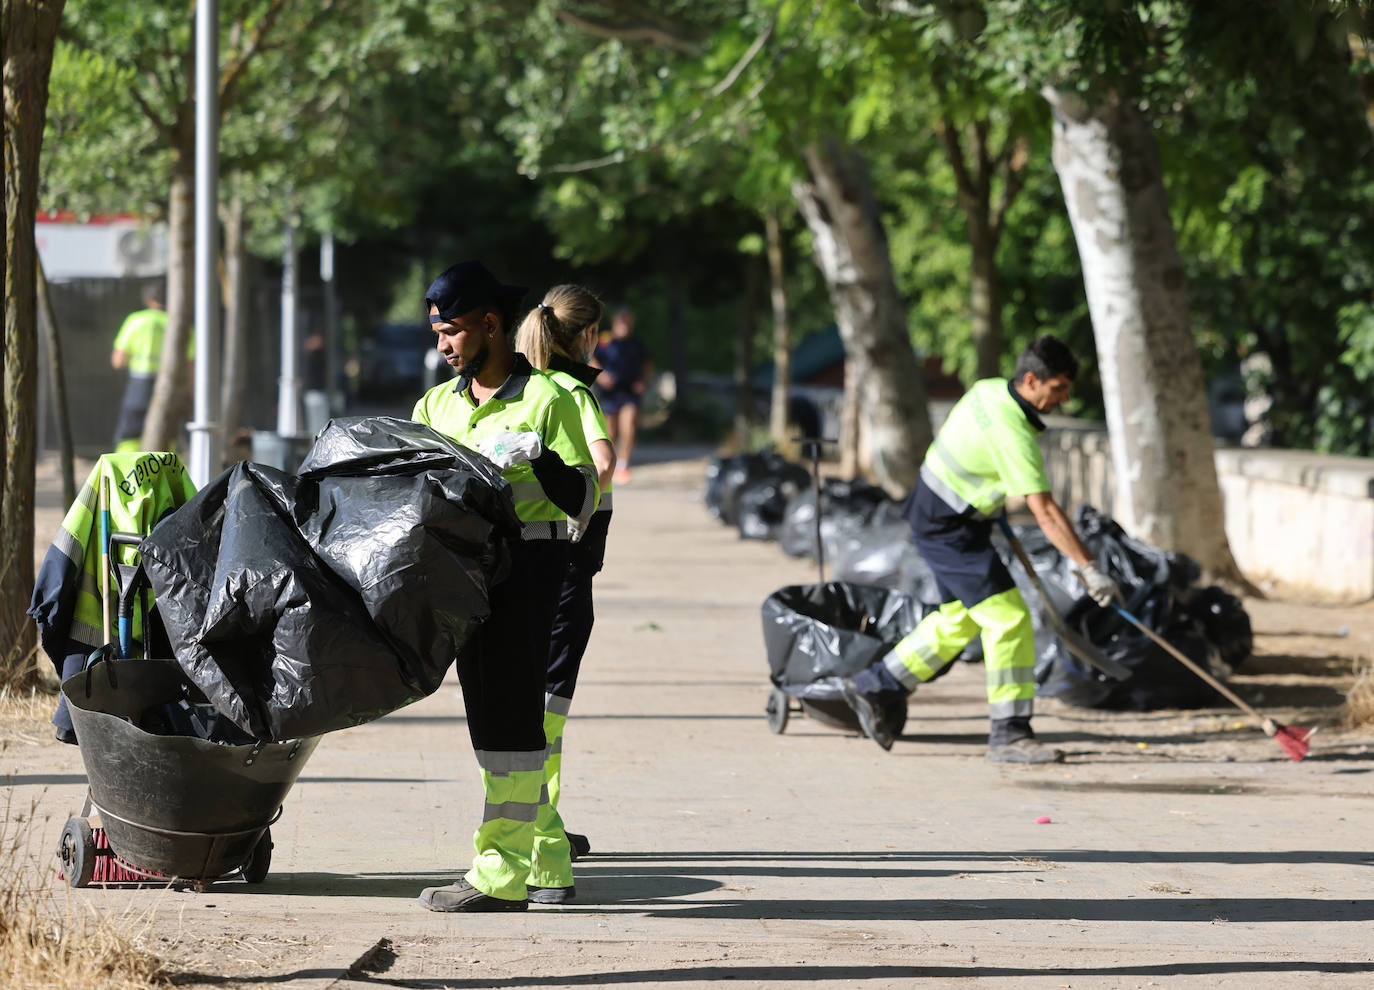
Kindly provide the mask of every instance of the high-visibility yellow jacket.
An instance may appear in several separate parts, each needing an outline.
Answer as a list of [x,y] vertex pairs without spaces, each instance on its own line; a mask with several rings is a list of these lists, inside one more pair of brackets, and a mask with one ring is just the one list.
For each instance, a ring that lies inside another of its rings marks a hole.
[[[110,528],[115,532],[145,535],[167,514],[181,506],[197,492],[194,484],[177,454],[169,452],[135,452],[100,456],[63,520],[39,570],[28,614],[37,620],[43,649],[55,663],[61,663],[69,641],[94,649],[105,644],[98,519],[101,482],[109,480]],[[127,565],[137,562],[137,551],[125,550],[118,559]],[[133,639],[142,640],[141,620],[135,610]],[[113,619],[116,604],[112,601],[109,607]],[[111,583],[111,598],[116,593]]]
[[[587,364],[581,364],[558,354],[553,354],[546,372],[553,381],[570,394],[577,405],[584,436],[589,448],[597,440],[609,441],[609,433],[605,416],[590,386],[599,370]],[[612,508],[612,483],[609,479],[601,493],[597,512],[609,512]]]
[[599,498],[596,474],[584,434],[578,408],[572,397],[544,373],[532,368],[523,355],[516,354],[511,374],[498,391],[478,405],[471,391],[471,382],[464,376],[426,391],[414,408],[411,418],[475,450],[482,439],[503,431],[538,433],[545,453],[557,455],[553,470],[564,467],[578,470],[583,480],[579,504],[560,508],[549,496],[537,473],[543,468],[532,462],[517,464],[502,471],[503,477],[511,484],[516,512],[524,524],[524,539],[568,538],[567,516],[587,520],[595,509]]
[[994,378],[977,381],[953,408],[928,451],[921,469],[921,479],[952,509],[984,519],[999,513],[1007,497],[1049,491],[1049,485],[1037,436],[1045,427],[1035,410],[1013,393],[1007,379]]

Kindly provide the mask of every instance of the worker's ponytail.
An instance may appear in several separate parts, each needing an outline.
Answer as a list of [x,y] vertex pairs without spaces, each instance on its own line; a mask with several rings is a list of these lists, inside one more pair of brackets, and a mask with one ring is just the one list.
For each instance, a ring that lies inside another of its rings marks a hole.
[[580,361],[585,361],[585,355],[574,352],[575,345],[586,330],[600,321],[603,309],[601,301],[588,289],[578,286],[564,284],[549,289],[541,302],[525,316],[517,331],[515,346],[535,368],[547,369],[554,353]]

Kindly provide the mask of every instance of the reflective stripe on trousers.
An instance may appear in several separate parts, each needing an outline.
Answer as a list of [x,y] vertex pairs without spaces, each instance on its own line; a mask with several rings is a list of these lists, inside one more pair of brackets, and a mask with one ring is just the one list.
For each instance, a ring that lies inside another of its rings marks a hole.
[[548,742],[548,754],[543,770],[547,800],[539,806],[535,826],[535,835],[528,883],[539,887],[565,887],[574,885],[570,848],[557,806],[561,790],[561,758],[563,734],[567,719],[568,699],[550,695],[550,704],[545,714],[544,723],[546,738]]
[[478,755],[485,796],[483,819],[474,836],[476,853],[465,879],[493,897],[523,901],[526,897],[525,881],[529,871],[529,853],[540,808],[547,804],[548,795],[544,785],[544,760],[546,751],[516,752],[480,751]]
[[957,657],[967,643],[981,632],[986,672],[990,718],[1030,717],[1033,713],[1035,652],[1034,635],[1029,612],[1020,592],[1015,588],[994,595],[967,609],[959,600],[948,602],[924,618],[883,660],[885,668],[909,690],[932,678]]

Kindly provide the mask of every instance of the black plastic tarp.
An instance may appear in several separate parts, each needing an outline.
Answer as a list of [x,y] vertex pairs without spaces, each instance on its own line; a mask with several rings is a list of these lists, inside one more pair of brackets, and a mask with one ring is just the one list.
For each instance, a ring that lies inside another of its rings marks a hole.
[[330,421],[295,475],[243,461],[216,478],[143,541],[140,550],[178,663],[214,706],[255,738],[274,741],[311,736],[369,721],[432,693],[473,630],[489,613],[487,589],[509,568],[506,541],[520,532],[509,485],[489,461],[424,426],[402,419],[355,417]]

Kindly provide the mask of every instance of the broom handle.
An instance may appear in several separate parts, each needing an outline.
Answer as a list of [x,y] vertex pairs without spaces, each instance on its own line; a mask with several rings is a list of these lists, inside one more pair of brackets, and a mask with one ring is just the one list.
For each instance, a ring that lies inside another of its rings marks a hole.
[[1119,605],[1113,604],[1114,608],[1133,625],[1221,694],[1239,708],[1263,724],[1269,721],[1204,669],[1144,624],[1141,620]]
[[109,643],[111,636],[110,602],[109,597],[109,552],[110,530],[109,505],[110,496],[108,475],[102,475],[100,482],[99,503],[98,536],[100,544],[101,588],[103,632],[105,643]]

